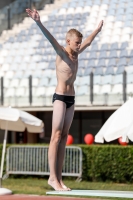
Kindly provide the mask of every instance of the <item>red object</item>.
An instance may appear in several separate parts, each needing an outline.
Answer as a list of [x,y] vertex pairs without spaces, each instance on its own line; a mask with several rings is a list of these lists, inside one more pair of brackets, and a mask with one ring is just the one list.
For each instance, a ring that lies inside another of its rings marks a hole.
[[74,140],[72,136],[73,135],[68,134],[66,145],[68,145],[72,144]]
[[93,143],[94,141],[94,136],[91,134],[86,134],[84,138],[84,142],[89,145]]
[[124,146],[127,146],[128,143],[126,142],[122,142],[122,137],[118,138],[119,145],[120,144]]

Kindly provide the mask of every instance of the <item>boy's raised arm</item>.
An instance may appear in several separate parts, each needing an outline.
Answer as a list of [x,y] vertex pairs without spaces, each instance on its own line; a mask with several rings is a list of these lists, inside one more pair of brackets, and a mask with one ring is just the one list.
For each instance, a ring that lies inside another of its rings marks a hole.
[[97,28],[96,27],[95,31],[93,31],[91,35],[87,37],[81,45],[79,53],[80,53],[85,50],[88,46],[90,46],[91,43],[99,32],[101,31],[103,24],[103,19],[99,24]]
[[34,11],[30,10],[31,9],[26,9],[27,14],[34,20],[41,30],[45,36],[49,41],[52,45],[57,53],[58,54],[61,56],[64,52],[62,48],[56,40],[51,34],[43,25],[40,20],[40,17],[38,12],[36,12],[38,11],[34,9]]

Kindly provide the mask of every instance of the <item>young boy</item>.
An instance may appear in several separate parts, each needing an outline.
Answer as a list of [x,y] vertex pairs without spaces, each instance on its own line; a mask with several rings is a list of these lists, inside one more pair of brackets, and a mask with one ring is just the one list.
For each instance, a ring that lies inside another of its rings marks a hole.
[[74,89],[74,82],[76,78],[76,75],[78,67],[78,55],[89,46],[95,37],[101,30],[103,25],[103,21],[101,21],[95,31],[82,43],[82,39],[83,37],[81,33],[75,29],[69,30],[66,35],[66,48],[62,47],[50,33],[42,24],[40,20],[40,16],[36,10],[33,11],[29,9],[26,9],[27,14],[34,20],[41,30],[45,36],[49,41],[55,50],[57,54],[56,63],[57,85],[55,90],[55,94],[53,96],[53,110],[52,129],[52,133],[50,142],[48,155],[50,171],[50,175],[48,180],[48,184],[52,186],[55,190],[60,191],[65,191],[71,189],[65,186],[62,180],[62,169],[65,151],[65,147],[68,133],[73,119],[74,111],[75,94]]

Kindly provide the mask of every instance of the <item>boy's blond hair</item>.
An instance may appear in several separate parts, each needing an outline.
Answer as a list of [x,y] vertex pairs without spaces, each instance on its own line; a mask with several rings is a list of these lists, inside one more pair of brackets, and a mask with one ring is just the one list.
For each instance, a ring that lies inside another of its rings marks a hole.
[[81,38],[83,37],[82,32],[81,34],[78,30],[74,29],[70,29],[67,33],[66,35],[66,39],[68,39],[68,38],[73,36],[74,35],[78,37],[82,37]]

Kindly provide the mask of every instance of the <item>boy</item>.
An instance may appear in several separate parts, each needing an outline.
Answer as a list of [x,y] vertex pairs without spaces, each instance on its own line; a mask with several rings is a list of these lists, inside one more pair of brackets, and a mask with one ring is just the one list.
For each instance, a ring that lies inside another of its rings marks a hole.
[[65,147],[67,138],[72,121],[74,113],[74,105],[75,99],[74,84],[73,86],[75,80],[78,67],[78,54],[87,48],[91,43],[95,37],[101,30],[103,25],[103,21],[100,22],[96,30],[82,43],[82,35],[78,30],[74,29],[69,30],[66,35],[66,44],[67,44],[66,48],[62,47],[50,33],[42,24],[40,20],[40,16],[36,10],[33,11],[29,9],[26,9],[27,14],[34,20],[50,43],[51,43],[57,54],[56,61],[57,86],[55,90],[55,94],[53,96],[53,110],[52,129],[52,133],[50,142],[48,155],[50,171],[50,175],[48,180],[48,184],[52,186],[56,191],[65,191],[71,189],[65,186],[62,180],[62,169],[65,151]]

